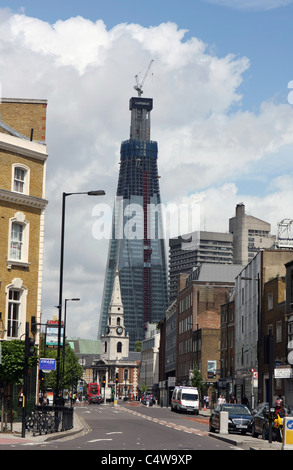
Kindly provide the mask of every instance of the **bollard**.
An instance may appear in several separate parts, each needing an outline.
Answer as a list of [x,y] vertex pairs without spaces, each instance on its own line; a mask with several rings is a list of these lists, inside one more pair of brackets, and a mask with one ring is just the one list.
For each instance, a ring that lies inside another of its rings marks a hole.
[[228,416],[229,416],[228,412],[224,411],[221,411],[220,414],[220,434],[228,434]]

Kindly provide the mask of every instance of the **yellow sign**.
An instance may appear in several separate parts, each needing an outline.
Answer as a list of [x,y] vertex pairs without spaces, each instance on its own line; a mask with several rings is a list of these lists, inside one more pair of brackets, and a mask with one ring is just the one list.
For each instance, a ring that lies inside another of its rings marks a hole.
[[[291,417],[287,417],[283,418],[283,432],[284,430],[283,439],[283,446],[288,448],[290,447],[288,446],[293,446],[293,418]],[[289,448],[293,448],[293,447],[291,447]]]

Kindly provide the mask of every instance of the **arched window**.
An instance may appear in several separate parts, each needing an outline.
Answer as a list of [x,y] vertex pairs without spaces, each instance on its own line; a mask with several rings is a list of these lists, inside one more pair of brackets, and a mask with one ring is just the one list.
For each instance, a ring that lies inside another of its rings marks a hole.
[[120,325],[121,321],[120,316],[119,318],[118,316],[116,321],[117,325]]
[[24,194],[29,194],[29,180],[30,172],[28,167],[22,164],[17,163],[17,164],[12,165],[12,185],[11,189],[12,191]]
[[117,353],[122,353],[122,342],[118,342],[117,345]]
[[28,264],[29,234],[29,224],[22,212],[16,212],[14,217],[9,220],[9,241],[7,261],[8,264],[19,263]]
[[18,339],[24,334],[25,330],[26,309],[27,289],[23,286],[23,282],[20,278],[15,278],[12,284],[7,286],[5,290],[6,296],[6,334],[7,338],[12,339]]

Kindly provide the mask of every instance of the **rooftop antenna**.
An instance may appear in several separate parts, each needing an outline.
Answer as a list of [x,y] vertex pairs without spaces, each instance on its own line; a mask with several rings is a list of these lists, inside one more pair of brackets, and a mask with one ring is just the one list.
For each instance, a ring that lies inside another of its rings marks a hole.
[[138,93],[139,98],[143,93],[142,88],[146,79],[153,62],[155,61],[153,60],[151,60],[141,83],[139,83],[138,77],[140,73],[140,71],[136,76],[135,74],[136,84],[134,87],[134,88]]

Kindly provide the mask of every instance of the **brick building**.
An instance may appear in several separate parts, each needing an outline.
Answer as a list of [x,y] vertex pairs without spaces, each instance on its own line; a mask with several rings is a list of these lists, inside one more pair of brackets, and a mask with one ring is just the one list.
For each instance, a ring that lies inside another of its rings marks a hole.
[[[273,337],[273,365],[282,365],[286,363],[286,352],[287,348],[286,339],[285,302],[286,280],[285,276],[278,276],[264,283],[262,318],[262,337],[264,338],[271,330]],[[264,346],[260,350],[259,385],[260,401],[268,401],[269,393],[268,394],[269,376],[269,365],[264,360]],[[273,402],[279,394],[285,395],[285,379],[273,379]]]
[[[41,304],[44,230],[44,215],[47,202],[45,198],[45,185],[47,152],[45,143],[46,127],[46,114],[47,102],[43,100],[11,99],[2,99],[0,106],[0,233],[0,340],[23,339],[25,331],[25,323],[39,323],[41,319]],[[36,344],[40,343],[38,329],[35,336]]]
[[235,291],[233,288],[226,303],[221,306],[221,378],[219,381],[219,385],[220,393],[225,395],[227,400],[234,392],[233,388],[235,381],[235,363],[234,359],[235,353]]
[[191,372],[197,364],[205,382],[216,382],[219,376],[220,362],[220,340],[221,306],[227,302],[230,292],[233,288],[235,277],[243,267],[238,265],[204,264],[194,269],[195,270],[188,276],[184,274],[180,276],[180,287],[185,283],[185,287],[181,288],[177,301],[177,350],[176,377],[177,383],[188,383]]

